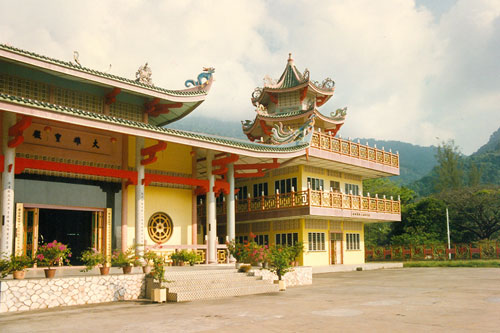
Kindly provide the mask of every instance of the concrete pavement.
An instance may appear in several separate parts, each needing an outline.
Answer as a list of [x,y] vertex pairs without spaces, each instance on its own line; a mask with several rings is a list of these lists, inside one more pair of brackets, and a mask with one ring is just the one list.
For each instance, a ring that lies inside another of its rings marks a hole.
[[210,301],[199,301],[184,303],[153,304],[148,302],[125,302],[8,314],[0,315],[0,332],[129,332],[151,330],[157,332],[235,332],[246,331],[277,332],[355,332],[441,332],[445,331],[472,332],[500,332],[500,269],[492,268],[397,268],[384,270],[315,274],[311,286],[290,288],[284,293],[237,297]]

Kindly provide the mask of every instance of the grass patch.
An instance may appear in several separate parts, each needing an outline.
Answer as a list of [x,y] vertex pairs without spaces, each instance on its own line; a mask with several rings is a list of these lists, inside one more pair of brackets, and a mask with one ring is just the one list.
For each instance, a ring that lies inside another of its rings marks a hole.
[[408,261],[403,263],[403,267],[493,267],[500,268],[500,260],[448,260],[438,261],[427,260],[423,261]]

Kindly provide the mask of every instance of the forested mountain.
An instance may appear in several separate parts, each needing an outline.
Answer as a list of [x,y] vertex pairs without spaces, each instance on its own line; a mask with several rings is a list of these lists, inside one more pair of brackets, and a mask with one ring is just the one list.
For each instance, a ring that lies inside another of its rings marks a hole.
[[[469,156],[462,155],[458,165],[462,172],[462,184],[466,186],[487,185],[500,185],[500,128],[490,136],[490,140],[473,154]],[[435,184],[437,184],[438,174],[434,167],[427,175],[409,185],[419,196],[426,196],[436,192]]]

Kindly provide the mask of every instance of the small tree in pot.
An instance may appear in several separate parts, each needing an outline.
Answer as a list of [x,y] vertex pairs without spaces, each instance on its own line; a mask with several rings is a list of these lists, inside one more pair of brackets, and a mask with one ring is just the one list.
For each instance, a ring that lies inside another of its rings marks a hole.
[[158,288],[153,287],[151,296],[154,302],[162,303],[167,301],[168,288],[166,288],[165,283],[170,281],[165,280],[165,261],[164,257],[160,256],[156,256],[152,259],[153,261],[153,267],[151,273],[153,280],[153,284],[158,284]]
[[25,269],[33,264],[33,260],[29,257],[25,255],[15,256],[17,255],[11,255],[11,257],[9,265],[9,271],[12,272],[14,280],[15,279],[24,279],[25,273]]
[[106,260],[105,256],[94,248],[90,248],[87,250],[83,251],[80,258],[86,267],[80,271],[87,272],[91,270],[95,267],[101,265],[99,267],[101,275],[105,275],[109,274],[109,267],[106,266]]
[[270,252],[269,259],[269,270],[274,273],[278,276],[278,280],[275,280],[274,283],[279,284],[280,290],[282,291],[286,289],[285,281],[282,280],[282,277],[288,272],[292,270],[290,263],[291,259],[290,249],[288,247],[284,247],[276,246],[277,247],[272,247]]

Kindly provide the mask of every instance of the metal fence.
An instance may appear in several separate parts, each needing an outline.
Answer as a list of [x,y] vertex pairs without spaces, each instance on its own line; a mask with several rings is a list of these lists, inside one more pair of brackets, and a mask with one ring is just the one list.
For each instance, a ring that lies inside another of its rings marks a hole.
[[485,241],[483,242],[464,244],[453,244],[449,250],[447,244],[418,245],[402,246],[379,246],[373,247],[369,246],[365,247],[365,259],[367,262],[372,261],[383,261],[420,260],[448,260],[451,256],[451,260],[460,259],[500,259],[500,243],[497,241]]

